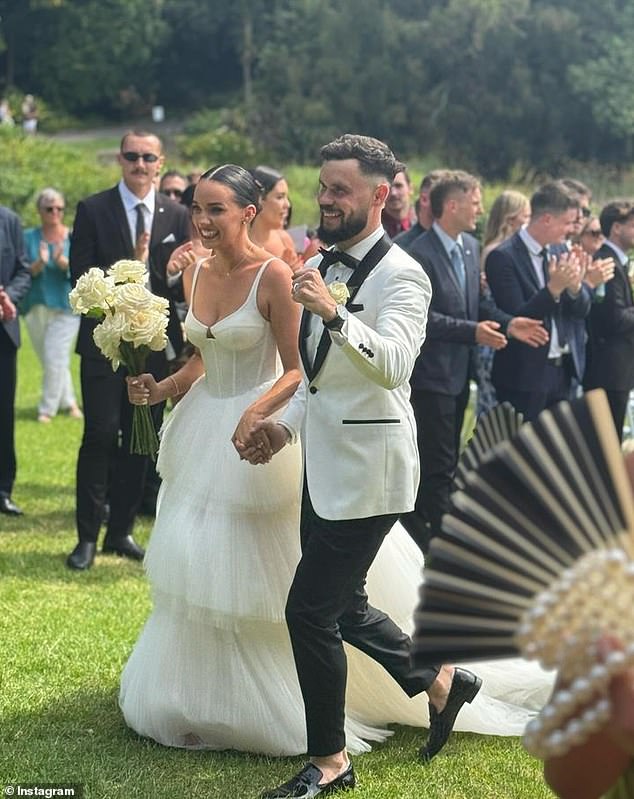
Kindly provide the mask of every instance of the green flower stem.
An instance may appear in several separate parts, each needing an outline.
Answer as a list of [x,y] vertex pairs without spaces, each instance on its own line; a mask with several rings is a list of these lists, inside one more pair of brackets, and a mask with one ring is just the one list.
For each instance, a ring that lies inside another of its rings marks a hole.
[[[159,440],[148,405],[135,405],[133,411],[130,451],[133,454],[149,455],[155,459],[159,446]],[[121,341],[119,348],[121,361],[126,367],[130,375],[135,376],[144,373],[146,359],[150,349],[145,346],[136,348],[131,342]]]

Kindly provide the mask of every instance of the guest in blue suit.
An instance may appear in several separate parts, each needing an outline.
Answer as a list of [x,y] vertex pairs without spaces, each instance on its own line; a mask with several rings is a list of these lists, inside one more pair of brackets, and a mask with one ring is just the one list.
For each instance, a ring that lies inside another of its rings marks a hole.
[[20,330],[16,306],[29,290],[31,277],[25,250],[21,224],[16,214],[4,207],[0,207],[0,428],[0,514],[19,515],[23,512],[12,500],[11,495],[16,473],[16,458],[14,438],[14,411],[17,365],[17,350],[20,344]]
[[531,197],[531,220],[527,226],[489,253],[485,266],[489,286],[496,304],[506,313],[526,315],[542,320],[550,336],[548,344],[533,349],[518,341],[511,342],[504,352],[495,352],[492,379],[499,402],[508,401],[530,422],[544,409],[569,397],[571,378],[582,379],[585,360],[585,329],[582,322],[590,311],[591,294],[582,282],[583,274],[577,257],[562,246],[573,230],[578,214],[579,200],[561,181],[553,181],[539,188]]
[[402,523],[423,551],[427,550],[430,537],[439,532],[442,515],[447,511],[459,451],[460,435],[469,393],[469,378],[475,378],[476,344],[487,345],[499,351],[507,345],[507,336],[518,337],[528,345],[542,344],[548,337],[540,322],[501,311],[480,289],[480,256],[478,241],[466,231],[473,230],[482,211],[480,184],[476,178],[462,171],[447,171],[431,189],[430,200],[434,221],[431,229],[416,239],[407,251],[423,266],[432,284],[432,298],[428,317],[427,336],[411,378],[411,400],[416,419],[421,470],[421,479],[414,511],[401,517]]

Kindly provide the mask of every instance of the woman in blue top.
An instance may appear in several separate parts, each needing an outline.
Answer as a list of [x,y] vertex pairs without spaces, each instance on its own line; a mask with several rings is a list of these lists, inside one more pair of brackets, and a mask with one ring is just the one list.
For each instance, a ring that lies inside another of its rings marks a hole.
[[32,286],[20,306],[35,351],[43,367],[43,382],[42,395],[38,409],[38,421],[47,423],[60,409],[67,410],[72,417],[81,418],[82,414],[77,405],[69,367],[71,348],[76,337],[80,319],[72,313],[68,300],[68,295],[71,288],[68,266],[69,242],[69,230],[63,223],[64,205],[63,194],[52,188],[44,188],[35,201],[42,221],[41,227],[30,228],[25,231],[25,249],[31,265]]

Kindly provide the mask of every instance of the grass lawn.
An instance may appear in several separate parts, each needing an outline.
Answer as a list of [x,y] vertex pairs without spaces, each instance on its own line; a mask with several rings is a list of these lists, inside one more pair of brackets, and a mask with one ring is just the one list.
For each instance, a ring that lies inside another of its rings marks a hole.
[[[27,335],[19,359],[19,384],[17,406],[18,478],[13,497],[25,510],[23,518],[0,517],[0,639],[4,647],[0,670],[0,784],[80,783],[90,799],[181,799],[247,799],[285,778],[302,763],[301,759],[274,759],[231,752],[218,753],[171,750],[140,738],[126,728],[117,707],[118,681],[122,666],[150,609],[148,590],[140,565],[116,558],[99,556],[89,573],[72,573],[63,562],[74,543],[74,470],[82,423],[62,416],[46,427],[35,422],[40,375]],[[545,799],[553,795],[543,785],[540,765],[523,751],[517,740],[456,733],[444,753],[424,769],[413,757],[423,738],[421,730],[398,728],[393,738],[355,761],[360,776],[357,799]],[[142,518],[135,533],[141,543],[147,542],[151,520]]]

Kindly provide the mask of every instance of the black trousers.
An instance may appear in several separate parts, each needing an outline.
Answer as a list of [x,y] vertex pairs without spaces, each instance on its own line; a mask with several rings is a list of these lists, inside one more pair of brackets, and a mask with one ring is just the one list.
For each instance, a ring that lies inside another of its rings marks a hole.
[[523,414],[525,422],[534,421],[543,410],[570,398],[570,388],[573,369],[571,356],[567,355],[561,358],[559,366],[547,361],[540,381],[536,380],[535,389],[530,391],[522,391],[502,386],[495,386],[497,399],[500,403],[507,401],[519,412]]
[[[128,400],[125,380],[126,370],[121,367],[114,373],[106,360],[82,357],[80,371],[84,416],[84,430],[77,461],[76,490],[76,521],[79,540],[96,543],[104,513],[104,505],[107,499],[110,508],[106,539],[117,540],[130,534],[142,499],[148,456],[130,454],[133,407]],[[166,369],[164,355],[152,354],[148,360],[148,368],[159,380],[165,375]],[[161,425],[164,404],[151,407],[156,429]]]
[[355,646],[381,664],[410,697],[425,690],[435,681],[439,668],[431,667],[413,677],[410,662],[410,640],[385,613],[369,605],[365,587],[365,578],[384,538],[398,518],[394,515],[331,522],[316,515],[305,487],[302,506],[301,529],[302,554],[287,601],[286,616],[300,685],[305,705],[309,756],[328,756],[345,748],[344,718],[347,665],[343,641]]
[[461,430],[469,397],[469,386],[468,381],[461,393],[455,396],[422,390],[412,390],[411,401],[417,425],[417,439],[421,468],[421,477],[414,510],[410,513],[401,515],[401,522],[422,550],[427,552],[431,538],[440,532],[442,518],[449,508],[453,481],[459,455]]
[[17,348],[0,323],[0,492],[11,494],[16,475],[15,426],[15,407],[17,364]]
[[612,415],[619,440],[622,441],[623,433],[623,427],[629,399],[629,391],[624,391],[610,390],[606,389],[606,394],[610,409]]

